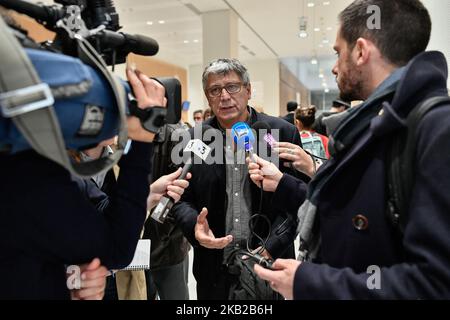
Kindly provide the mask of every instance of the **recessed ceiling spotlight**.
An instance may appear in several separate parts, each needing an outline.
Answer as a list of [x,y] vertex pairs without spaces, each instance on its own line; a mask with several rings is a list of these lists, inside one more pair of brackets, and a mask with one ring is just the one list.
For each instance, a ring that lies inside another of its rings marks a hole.
[[151,21],[147,21],[146,24],[149,25],[153,25],[153,22]]
[[311,8],[315,6],[315,3],[313,2],[308,2],[307,5],[307,7]]
[[158,23],[160,24],[164,24],[165,22],[165,20],[159,20]]
[[330,5],[330,1],[325,1],[324,0],[323,5],[326,6]]

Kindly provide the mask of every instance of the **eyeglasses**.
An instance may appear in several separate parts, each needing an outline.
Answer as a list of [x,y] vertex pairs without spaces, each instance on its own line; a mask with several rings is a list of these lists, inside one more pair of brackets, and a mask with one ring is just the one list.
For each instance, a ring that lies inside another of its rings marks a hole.
[[210,88],[206,90],[208,96],[212,98],[214,98],[219,97],[222,93],[224,88],[229,94],[235,94],[240,92],[243,85],[240,83],[231,83],[224,86],[215,86]]

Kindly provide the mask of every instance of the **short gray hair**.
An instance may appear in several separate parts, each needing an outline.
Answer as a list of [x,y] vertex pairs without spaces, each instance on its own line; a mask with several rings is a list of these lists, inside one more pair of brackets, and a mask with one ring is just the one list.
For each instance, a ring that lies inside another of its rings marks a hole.
[[235,59],[221,58],[223,59],[217,59],[212,61],[205,69],[202,76],[203,88],[205,91],[209,75],[214,74],[214,75],[219,74],[224,76],[232,72],[236,72],[236,73],[240,78],[244,85],[248,85],[250,82],[249,74],[246,68],[239,60]]

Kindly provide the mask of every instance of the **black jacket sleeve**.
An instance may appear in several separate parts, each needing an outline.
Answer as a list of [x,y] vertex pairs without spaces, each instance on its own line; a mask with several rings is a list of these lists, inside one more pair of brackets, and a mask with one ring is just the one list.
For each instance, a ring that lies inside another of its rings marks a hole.
[[[110,268],[122,268],[130,263],[146,216],[146,200],[149,189],[147,178],[152,144],[133,142],[130,152],[121,159],[117,192],[111,196],[110,206],[101,215],[79,189],[66,170],[53,162],[32,152],[28,152],[8,158],[9,170],[3,170],[6,184],[1,187],[2,197],[2,234],[4,243],[10,243],[16,249],[44,260],[70,265],[88,262],[98,256],[102,264]],[[23,186],[17,177],[26,177],[26,192],[22,191]]]
[[273,196],[272,201],[272,207],[279,210],[286,210],[297,215],[297,211],[302,204],[305,200],[307,191],[307,184],[301,180],[292,176],[284,173]]

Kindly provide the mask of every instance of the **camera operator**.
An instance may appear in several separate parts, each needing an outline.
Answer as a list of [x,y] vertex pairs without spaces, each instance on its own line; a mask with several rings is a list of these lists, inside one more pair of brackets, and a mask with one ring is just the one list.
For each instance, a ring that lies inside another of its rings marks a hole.
[[[137,118],[130,116],[128,120],[129,136],[133,140],[130,151],[120,160],[119,165],[121,169],[117,184],[117,190],[111,197],[111,206],[106,208],[103,215],[99,215],[95,207],[85,198],[71,178],[69,172],[59,165],[31,150],[11,155],[0,154],[0,174],[2,181],[0,188],[0,215],[2,222],[0,229],[1,234],[0,247],[3,257],[0,263],[0,271],[6,276],[0,288],[0,299],[69,299],[70,295],[66,285],[66,265],[88,263],[97,256],[103,265],[110,269],[119,269],[128,265],[132,258],[146,214],[146,201],[149,190],[147,180],[149,172],[148,164],[152,151],[153,134],[144,130]],[[162,85],[141,73],[127,70],[127,75],[140,109],[154,106],[166,106],[165,90]],[[81,279],[81,289],[83,289],[83,276]]]
[[[104,290],[104,300],[112,300],[145,299],[145,291],[141,287],[145,282],[145,274],[141,271],[122,271],[116,274],[112,277],[106,277],[110,274],[106,268],[98,263],[100,261],[93,261],[88,267],[88,271],[86,275],[91,277],[84,288],[80,290],[72,290],[72,298],[85,299],[101,299]],[[112,169],[105,173],[94,176],[89,179],[82,179],[74,176],[73,179],[78,185],[80,189],[85,196],[96,208],[100,215],[112,204],[109,195],[116,193],[117,183]],[[166,193],[177,202],[189,184],[187,180],[192,176],[188,173],[186,179],[182,180],[177,179],[181,174],[181,167],[178,170],[167,175],[162,176],[150,185],[150,193],[147,199],[147,209],[150,210],[156,206],[162,196]],[[103,154],[113,152],[109,145],[113,144],[113,138],[100,143],[97,147],[79,152],[71,152],[71,156],[78,162],[88,161],[100,158]],[[131,294],[134,292],[141,292],[141,295]],[[132,288],[140,288],[136,290]]]

